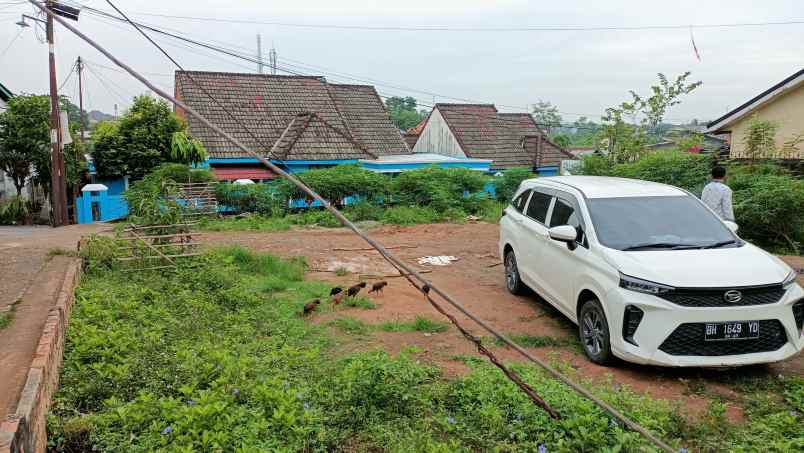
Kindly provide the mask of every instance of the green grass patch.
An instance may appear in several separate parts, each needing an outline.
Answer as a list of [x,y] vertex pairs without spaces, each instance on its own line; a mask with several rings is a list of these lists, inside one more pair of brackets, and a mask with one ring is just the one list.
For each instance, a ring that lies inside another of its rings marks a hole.
[[75,257],[79,256],[77,251],[64,249],[64,248],[57,247],[55,248],[51,248],[48,252],[48,257],[60,256],[64,256]]
[[[445,381],[438,369],[418,361],[412,348],[395,357],[382,352],[345,353],[329,330],[299,315],[303,303],[328,292],[327,283],[303,281],[303,264],[250,253],[237,247],[210,251],[170,274],[159,272],[124,273],[91,264],[78,289],[66,340],[60,384],[48,417],[48,442],[50,451],[123,451],[128,452],[175,451],[368,451],[403,452],[538,451],[541,444],[549,451],[652,451],[642,437],[614,423],[607,414],[535,366],[511,364],[521,377],[562,414],[562,420],[553,420],[492,365],[465,359],[473,365],[469,374]],[[784,378],[770,388],[750,393],[746,426],[732,426],[724,419],[724,405],[715,402],[705,418],[689,424],[682,415],[684,409],[631,391],[626,387],[584,382],[591,391],[669,443],[693,451],[800,451],[804,441],[801,421],[804,381]],[[362,332],[360,323],[345,318],[333,327]],[[277,274],[284,278],[283,285],[263,283]],[[558,368],[579,380],[570,366]]]
[[[508,334],[507,337],[520,346],[536,348],[541,347],[560,347],[573,346],[579,344],[576,338],[557,338],[549,336],[539,336],[519,334]],[[490,337],[495,346],[506,346],[506,343],[495,337]]]
[[366,309],[376,309],[377,307],[375,303],[370,299],[366,297],[360,296],[355,297],[345,297],[343,301],[342,305],[349,307],[359,308]]
[[350,272],[347,268],[343,267],[337,267],[339,268],[335,269],[335,275],[338,276],[342,277],[350,274]]
[[329,322],[328,325],[332,326],[344,332],[359,335],[367,335],[370,331],[370,327],[363,322],[355,318],[349,317],[342,317]]
[[390,321],[379,324],[376,328],[379,330],[389,332],[417,332],[436,333],[448,330],[448,326],[446,323],[435,321],[425,317],[417,316],[414,321],[410,322],[394,321]]
[[7,312],[0,313],[0,329],[3,329],[7,327],[12,321],[14,316],[14,312],[9,311]]

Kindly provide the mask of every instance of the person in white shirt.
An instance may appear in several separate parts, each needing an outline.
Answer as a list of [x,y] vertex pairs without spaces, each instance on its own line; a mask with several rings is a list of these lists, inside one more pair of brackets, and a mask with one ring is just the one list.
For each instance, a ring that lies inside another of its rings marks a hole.
[[724,220],[735,221],[733,210],[732,201],[732,191],[724,182],[726,175],[726,169],[721,166],[717,166],[712,169],[712,181],[705,186],[702,193],[701,199],[704,203]]

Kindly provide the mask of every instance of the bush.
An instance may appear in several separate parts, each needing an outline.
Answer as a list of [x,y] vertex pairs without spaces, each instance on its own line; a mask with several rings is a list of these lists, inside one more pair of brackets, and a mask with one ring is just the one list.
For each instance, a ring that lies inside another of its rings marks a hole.
[[607,158],[595,155],[584,157],[580,172],[577,174],[622,177],[652,181],[671,185],[685,189],[699,196],[703,188],[710,178],[713,161],[711,156],[674,151],[659,151],[648,154],[634,162],[612,165]]
[[10,225],[13,224],[28,224],[32,222],[32,217],[39,211],[40,207],[38,204],[19,196],[15,196],[4,203],[0,204],[0,224]]
[[[355,164],[347,164],[324,169],[312,170],[296,175],[301,179],[318,194],[335,205],[342,205],[343,199],[350,196],[354,196],[374,202],[385,199],[389,186],[389,178],[385,175],[366,170]],[[284,202],[293,199],[309,199],[308,195],[299,189],[289,181],[283,179],[277,182],[277,191]]]
[[273,216],[282,214],[285,210],[285,206],[276,189],[272,184],[237,185],[228,183],[218,183],[215,190],[217,200],[220,205],[225,206],[237,212],[245,212],[256,213],[267,216]]
[[412,206],[428,206],[438,211],[445,211],[449,209],[466,209],[473,201],[465,196],[481,192],[484,188],[487,177],[477,171],[459,168],[449,169],[433,167],[430,168],[403,172],[394,179],[393,188],[394,197],[402,204]]
[[[733,190],[733,201],[736,221],[740,226],[740,236],[761,245],[798,254],[804,241],[804,181],[786,175],[762,173],[739,173],[728,180]],[[767,168],[763,171],[774,171]]]
[[496,200],[503,202],[510,202],[522,181],[531,178],[535,176],[530,168],[511,168],[503,172],[502,176],[497,176],[492,179],[492,184],[494,188]]

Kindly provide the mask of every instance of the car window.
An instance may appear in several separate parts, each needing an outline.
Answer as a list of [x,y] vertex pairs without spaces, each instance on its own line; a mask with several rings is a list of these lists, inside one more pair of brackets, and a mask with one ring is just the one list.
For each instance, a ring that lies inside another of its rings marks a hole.
[[564,225],[574,226],[578,234],[576,241],[580,244],[585,244],[585,238],[583,224],[580,219],[580,215],[571,204],[564,200],[557,198],[552,211],[549,226],[552,227]]
[[530,195],[531,191],[530,189],[524,191],[512,201],[512,205],[518,212],[523,212],[526,203],[529,195]]
[[724,242],[739,246],[737,239],[720,220],[699,201],[691,196],[650,196],[644,197],[600,198],[590,200],[588,205],[598,240],[606,247],[621,250],[640,250],[659,249],[669,250],[680,247],[704,247]]
[[546,223],[546,218],[552,197],[553,196],[536,191],[534,191],[527,208],[527,216],[543,224]]

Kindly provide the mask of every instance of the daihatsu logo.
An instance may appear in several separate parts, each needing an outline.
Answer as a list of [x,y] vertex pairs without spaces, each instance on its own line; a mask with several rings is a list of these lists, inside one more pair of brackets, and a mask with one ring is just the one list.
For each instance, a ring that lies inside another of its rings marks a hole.
[[726,292],[725,292],[723,297],[726,302],[731,303],[736,303],[742,300],[742,294],[740,291],[734,290],[730,290]]

